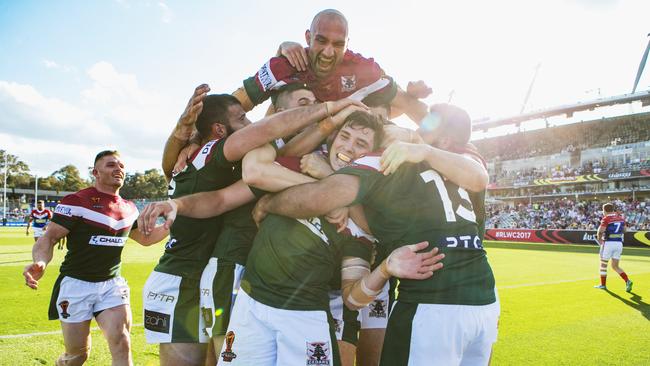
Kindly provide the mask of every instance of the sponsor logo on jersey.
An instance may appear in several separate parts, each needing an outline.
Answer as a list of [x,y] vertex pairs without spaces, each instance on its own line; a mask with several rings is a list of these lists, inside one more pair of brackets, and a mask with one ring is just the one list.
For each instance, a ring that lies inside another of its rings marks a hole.
[[222,360],[225,362],[230,362],[238,356],[232,351],[233,345],[235,338],[235,333],[232,331],[228,331],[225,337],[225,348],[224,352],[221,353]]
[[144,325],[146,329],[156,332],[165,333],[169,333],[170,327],[170,316],[171,315],[148,310],[146,308],[144,311]]
[[108,246],[123,247],[127,240],[127,237],[121,237],[109,236],[97,235],[90,238],[89,244],[94,245],[104,246]]
[[386,300],[380,300],[378,299],[369,304],[370,309],[369,313],[369,317],[380,318],[386,318],[387,314],[386,313]]
[[330,349],[329,340],[324,342],[306,342],[306,348],[307,358],[306,365],[330,365],[330,360],[328,355]]
[[169,295],[162,293],[158,293],[151,291],[147,294],[147,299],[149,300],[160,301],[166,303],[173,303],[175,300],[175,296]]
[[66,319],[71,316],[70,315],[67,311],[69,306],[69,301],[65,300],[63,300],[58,304],[61,309],[61,313],[60,314],[62,318]]
[[352,75],[350,76],[341,76],[341,92],[350,92],[355,90],[356,88],[356,75]]
[[477,249],[483,249],[482,243],[480,238],[476,235],[466,235],[462,236],[451,236],[445,238],[445,243],[441,243],[449,248],[454,248]]
[[171,237],[165,245],[165,249],[167,250],[172,249],[175,244],[177,243],[177,239]]
[[72,216],[72,209],[68,206],[61,205],[57,205],[55,209],[55,213],[58,214],[70,217]]
[[100,197],[92,197],[90,198],[93,203],[99,203],[100,201]]

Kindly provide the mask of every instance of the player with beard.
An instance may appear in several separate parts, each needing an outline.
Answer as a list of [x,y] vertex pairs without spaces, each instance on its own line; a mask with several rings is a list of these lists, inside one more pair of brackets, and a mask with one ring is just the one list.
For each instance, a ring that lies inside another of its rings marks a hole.
[[158,242],[167,236],[168,230],[157,226],[148,237],[132,229],[139,212],[134,204],[119,197],[119,191],[124,182],[125,174],[124,165],[117,151],[107,151],[97,153],[92,173],[95,178],[94,186],[64,197],[55,210],[54,216],[45,233],[34,244],[32,255],[33,263],[26,266],[23,273],[27,286],[37,290],[39,281],[52,258],[54,244],[66,236],[68,251],[60,269],[60,274],[54,286],[49,311],[49,319],[60,319],[64,339],[65,351],[54,363],[61,366],[82,365],[88,358],[91,346],[90,321],[94,316],[107,341],[114,365],[132,365],[130,341],[131,315],[129,300],[129,288],[125,280],[120,276],[121,254],[124,245],[129,237],[144,245],[150,245]]
[[[435,365],[488,364],[492,345],[496,339],[499,304],[495,293],[494,278],[481,242],[475,216],[467,192],[449,179],[445,180],[427,161],[403,164],[387,177],[380,172],[380,156],[366,156],[351,166],[340,170],[334,175],[320,181],[291,188],[272,197],[259,200],[255,214],[261,218],[267,212],[299,218],[311,217],[356,203],[362,203],[372,232],[388,253],[406,242],[427,241],[446,255],[445,268],[434,276],[425,280],[401,280],[399,284],[399,296],[390,316],[381,365]],[[460,118],[452,124],[449,133],[457,136],[455,141],[467,143],[471,132],[470,118]],[[380,291],[380,287],[367,287],[369,293]],[[463,333],[476,334],[470,339],[464,339]],[[443,120],[442,125],[451,126]]]
[[[202,330],[207,328],[204,317],[200,316],[199,309],[200,288],[199,283],[202,271],[207,264],[221,230],[222,218],[218,217],[194,218],[179,216],[171,227],[171,235],[163,255],[145,285],[143,292],[144,301],[145,333],[149,343],[160,343],[160,356],[162,365],[203,365],[208,337]],[[346,100],[291,110],[268,117],[252,125],[237,100],[229,95],[207,95],[209,88],[206,84],[197,87],[170,139],[177,138],[176,133],[191,129],[194,123],[202,139],[201,147],[191,156],[191,160],[185,168],[174,175],[170,184],[170,197],[175,198],[198,192],[210,191],[226,187],[236,181],[234,170],[237,162],[250,150],[275,139],[291,134],[309,124],[327,117],[357,102]],[[164,155],[169,155],[168,145]],[[148,233],[149,227],[142,231]]]

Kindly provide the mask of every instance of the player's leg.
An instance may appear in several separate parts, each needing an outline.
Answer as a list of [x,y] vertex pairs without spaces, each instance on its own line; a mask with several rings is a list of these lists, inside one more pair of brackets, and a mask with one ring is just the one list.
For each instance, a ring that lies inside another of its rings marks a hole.
[[611,249],[606,242],[600,246],[600,265],[599,270],[600,280],[600,284],[593,287],[600,289],[606,289],[607,271],[608,262],[611,257]]
[[108,344],[112,359],[112,365],[133,365],[131,350],[130,335],[131,326],[132,322],[131,307],[127,304],[105,309],[96,316],[96,320],[104,335]]
[[344,306],[340,290],[329,291],[330,303],[330,310],[331,320],[338,346],[342,366],[354,366],[356,356],[359,328],[358,311],[353,311]]
[[198,343],[162,343],[159,347],[160,366],[204,366],[206,350],[206,345]]
[[83,364],[89,355],[91,346],[90,333],[90,324],[93,314],[92,309],[96,291],[96,284],[75,279],[68,277],[62,277],[57,289],[56,283],[52,298],[50,319],[52,319],[52,315],[57,316],[61,322],[64,339],[65,351],[56,362],[56,365],[74,366]]
[[56,366],[72,366],[83,365],[89,356],[91,348],[90,325],[90,320],[75,323],[65,322],[61,322],[62,331],[64,339],[65,353],[59,356],[55,363]]
[[382,350],[387,322],[390,303],[389,294],[389,283],[387,283],[379,296],[366,307],[359,310],[360,329],[358,346],[357,351],[357,366],[377,366],[379,362]]
[[619,265],[622,252],[622,243],[617,243],[616,248],[612,256],[612,260],[611,265],[612,267],[626,283],[626,292],[631,292],[633,283],[628,277],[624,270]]
[[341,363],[342,366],[354,366],[355,364],[356,352],[357,348],[355,345],[343,340],[337,340],[339,351]]
[[375,366],[379,364],[381,354],[386,330],[385,328],[376,328],[374,329],[361,329],[359,333],[359,338],[357,350],[357,356],[356,358],[358,366]]

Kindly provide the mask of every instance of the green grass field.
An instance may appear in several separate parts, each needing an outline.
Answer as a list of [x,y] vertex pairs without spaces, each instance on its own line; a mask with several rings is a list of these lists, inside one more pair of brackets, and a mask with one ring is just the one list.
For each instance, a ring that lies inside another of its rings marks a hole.
[[[621,265],[635,283],[633,294],[625,293],[623,281],[610,268],[608,280],[609,291],[596,290],[592,286],[598,282],[598,247],[541,245],[509,243],[487,243],[489,258],[496,276],[502,310],[499,328],[499,338],[494,351],[492,365],[650,365],[650,249],[625,249]],[[58,321],[48,321],[46,313],[51,289],[64,253],[55,249],[55,258],[36,292],[25,287],[21,272],[23,266],[31,260],[31,247],[34,239],[25,236],[24,229],[0,229],[0,304],[3,316],[0,322],[0,365],[52,365],[63,348]],[[134,323],[132,342],[135,364],[140,365],[157,365],[157,346],[146,345],[142,324],[141,288],[162,251],[162,245],[146,248],[130,242],[123,254],[124,263],[122,273],[131,286]],[[88,365],[110,365],[110,355],[100,331],[92,332],[93,348]],[[27,335],[33,333],[47,333],[39,335]]]

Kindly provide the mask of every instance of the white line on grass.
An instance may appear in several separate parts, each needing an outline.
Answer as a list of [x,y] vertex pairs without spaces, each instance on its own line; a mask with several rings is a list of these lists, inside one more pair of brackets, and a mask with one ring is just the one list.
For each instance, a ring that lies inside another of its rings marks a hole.
[[[24,334],[2,335],[0,335],[0,339],[22,338],[34,337],[35,336],[50,335],[61,334],[61,330],[57,330],[59,331],[40,332],[28,333]],[[140,327],[144,324],[140,323],[138,324],[133,324],[132,327]],[[93,327],[89,330],[94,331],[100,330],[100,328],[98,327]]]
[[[592,277],[578,279],[564,280],[553,281],[543,282],[531,283],[502,286],[497,286],[497,289],[512,289],[526,287],[531,287],[549,285],[559,284],[566,283],[577,282],[589,280],[593,280],[598,281],[600,278],[592,276]],[[630,276],[650,273],[650,272],[633,272],[635,273],[629,272]]]

